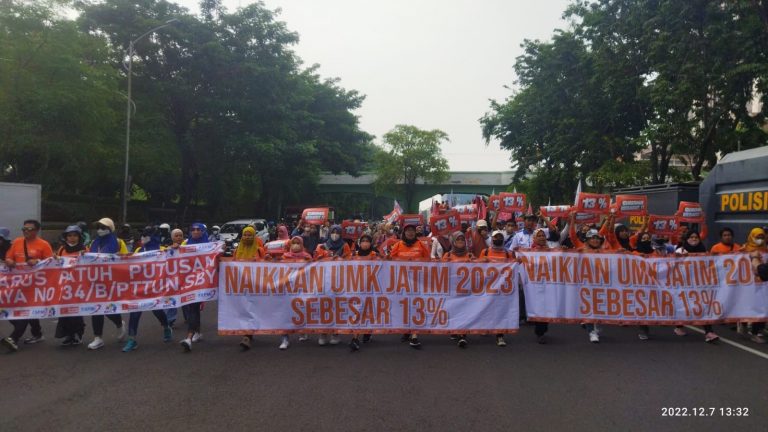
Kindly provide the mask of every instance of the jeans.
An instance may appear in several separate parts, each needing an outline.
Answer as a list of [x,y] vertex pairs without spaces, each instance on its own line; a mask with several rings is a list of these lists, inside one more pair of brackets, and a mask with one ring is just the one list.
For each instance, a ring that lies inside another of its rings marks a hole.
[[[131,337],[135,337],[137,334],[139,324],[142,313],[142,311],[138,311],[136,312],[131,312],[129,316],[128,331],[128,335]],[[152,312],[158,320],[163,328],[168,328],[168,320],[166,315],[163,310],[152,310]]]
[[[104,319],[104,315],[92,315],[92,323],[94,336],[99,337],[103,336]],[[122,328],[122,319],[120,314],[110,314],[105,316],[115,324],[117,328]]]
[[170,322],[175,322],[178,314],[178,309],[176,308],[169,308],[171,309],[166,309],[165,312],[167,319]]
[[28,325],[31,327],[31,332],[33,337],[42,337],[42,331],[39,319],[24,319],[22,320],[10,320],[10,323],[13,325],[14,329],[10,337],[11,337],[16,344],[19,341],[25,332]]
[[201,303],[193,303],[182,306],[183,312],[185,313],[188,325],[188,331],[191,333],[199,333],[201,324],[200,309]]

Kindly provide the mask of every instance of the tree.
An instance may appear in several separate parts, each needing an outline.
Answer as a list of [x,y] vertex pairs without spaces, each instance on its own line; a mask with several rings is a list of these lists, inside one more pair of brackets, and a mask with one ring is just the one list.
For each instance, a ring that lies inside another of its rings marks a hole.
[[408,125],[398,125],[383,136],[384,150],[378,154],[376,162],[374,188],[379,193],[386,191],[402,195],[407,209],[412,212],[417,183],[420,179],[425,183],[438,183],[448,178],[448,162],[442,155],[440,144],[444,141],[449,141],[449,136],[444,132],[438,129],[427,131]]

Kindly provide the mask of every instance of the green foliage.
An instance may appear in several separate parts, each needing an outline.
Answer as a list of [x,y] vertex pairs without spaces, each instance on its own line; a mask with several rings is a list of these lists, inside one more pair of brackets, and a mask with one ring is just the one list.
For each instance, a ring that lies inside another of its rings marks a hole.
[[[728,2],[657,0],[600,0],[596,1],[574,1],[565,15],[571,22],[569,31],[556,31],[551,41],[524,41],[524,53],[516,61],[517,88],[504,103],[492,102],[490,111],[480,120],[486,140],[498,139],[502,148],[509,149],[517,169],[516,180],[547,189],[536,194],[571,196],[578,178],[592,178],[596,187],[608,189],[651,182],[658,183],[687,177],[670,167],[670,161],[683,156],[691,167],[691,178],[697,179],[714,165],[719,154],[768,144],[765,128],[768,106],[768,16],[764,2],[741,0]],[[747,111],[748,103],[756,97],[762,98],[762,109],[756,113]],[[648,149],[649,161],[637,161],[640,149]]]
[[378,193],[390,192],[403,196],[406,207],[409,211],[413,210],[415,191],[415,186],[420,179],[425,183],[438,183],[448,178],[448,161],[442,156],[441,143],[450,140],[445,132],[436,129],[428,131],[409,125],[397,125],[394,129],[386,133],[383,138],[385,149],[376,155],[376,179],[373,186]]
[[[80,11],[76,23],[56,14],[54,5],[11,0],[1,14],[0,56],[13,62],[0,61],[0,178],[43,183],[45,191],[64,189],[113,198],[121,191],[125,136],[125,63],[130,40],[134,40],[132,95],[136,108],[131,127],[131,188],[142,192],[133,196],[160,207],[175,206],[182,220],[189,205],[201,205],[213,210],[212,217],[245,216],[278,216],[282,206],[311,191],[321,171],[356,173],[370,162],[371,136],[360,130],[354,110],[361,106],[363,96],[317,74],[317,66],[305,68],[291,48],[299,39],[261,2],[230,12],[217,0],[202,1],[200,17],[190,14],[186,9],[165,0],[60,1]],[[175,23],[141,37],[144,33],[173,19]]]

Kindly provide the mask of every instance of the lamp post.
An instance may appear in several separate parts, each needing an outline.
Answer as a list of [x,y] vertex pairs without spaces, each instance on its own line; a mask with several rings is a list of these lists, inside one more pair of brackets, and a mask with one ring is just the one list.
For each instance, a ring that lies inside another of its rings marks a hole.
[[174,18],[165,22],[165,24],[156,27],[149,30],[135,39],[129,42],[127,73],[127,97],[126,120],[125,164],[124,181],[122,199],[122,212],[121,223],[127,223],[127,204],[130,191],[129,176],[130,131],[131,125],[131,107],[133,103],[131,96],[132,92],[132,59],[134,55],[134,46],[136,42],[156,31],[172,24],[178,20]]

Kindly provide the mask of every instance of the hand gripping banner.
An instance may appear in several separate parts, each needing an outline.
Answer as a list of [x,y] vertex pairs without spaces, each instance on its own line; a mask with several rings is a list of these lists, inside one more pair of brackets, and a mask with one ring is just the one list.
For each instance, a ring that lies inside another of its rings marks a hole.
[[224,335],[303,333],[425,333],[449,334],[458,333],[515,333],[519,325],[517,275],[517,263],[450,263],[407,261],[354,261],[350,260],[303,263],[241,262],[230,261],[221,263],[218,323],[219,333]]
[[527,252],[517,253],[522,258],[521,273],[525,294],[527,315],[530,321],[573,323],[592,322],[619,324],[666,325],[707,324],[747,321],[759,322],[768,320],[768,282],[756,282],[748,254],[731,254],[711,256],[666,257],[648,258],[630,254],[587,254],[575,252]]
[[186,304],[216,299],[218,279],[217,270],[217,256],[221,250],[222,242],[183,246],[178,250],[154,251],[123,257],[107,254],[85,254],[76,258],[51,258],[31,268],[7,269],[0,270],[0,319],[52,318],[57,317],[108,314],[157,309],[174,308]]

